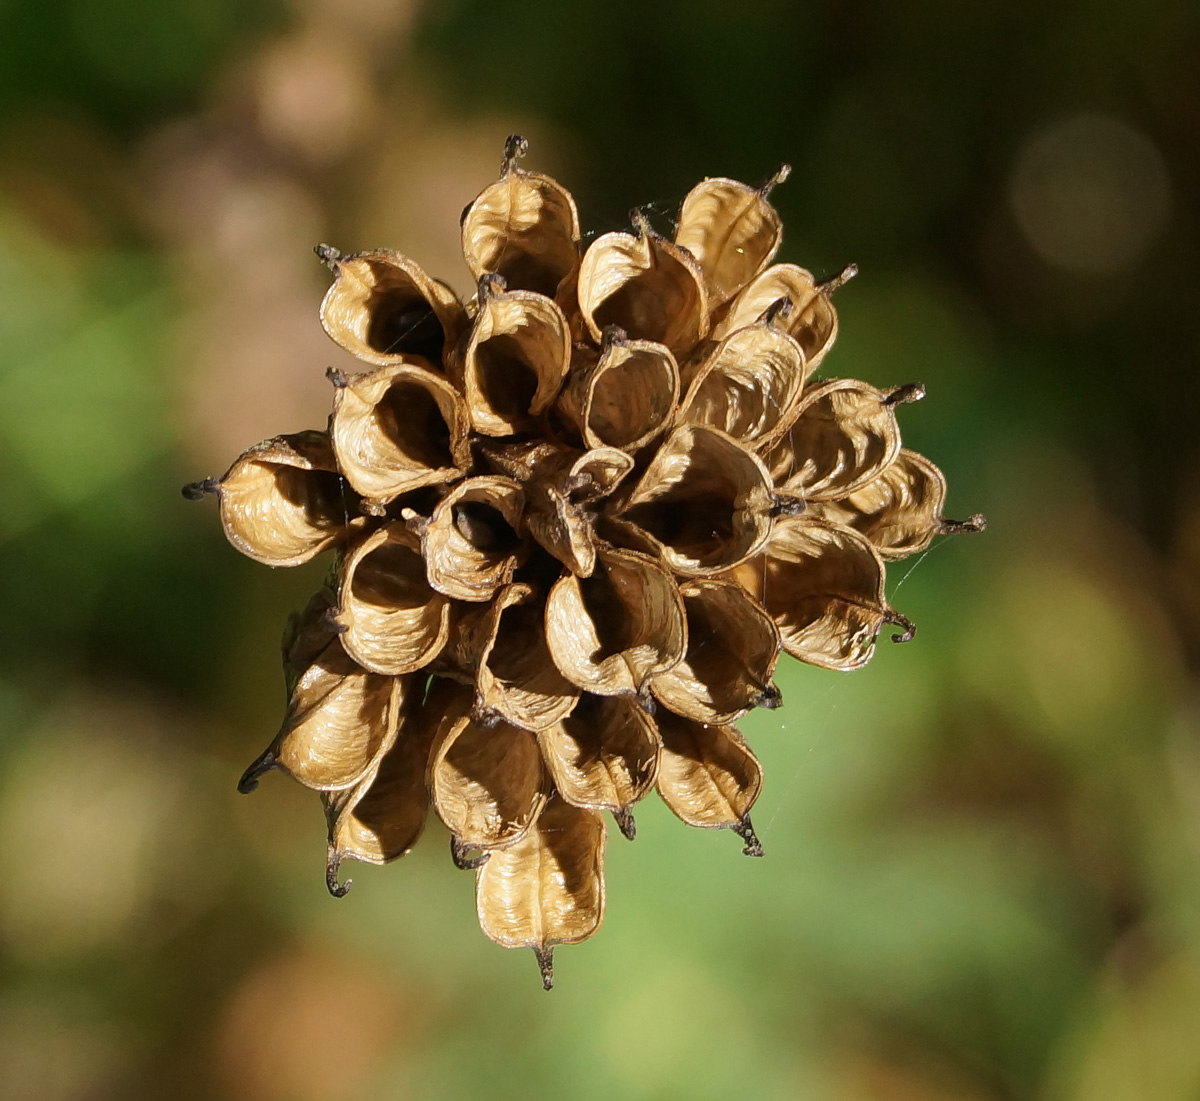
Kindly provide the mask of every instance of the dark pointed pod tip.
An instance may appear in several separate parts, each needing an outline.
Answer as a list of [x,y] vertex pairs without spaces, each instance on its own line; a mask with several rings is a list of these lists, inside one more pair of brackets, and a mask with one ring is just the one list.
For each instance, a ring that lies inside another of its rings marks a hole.
[[553,961],[552,957],[553,949],[549,947],[535,946],[533,948],[541,974],[544,991],[550,991],[553,986]]
[[313,250],[316,256],[332,271],[337,271],[337,266],[343,255],[338,249],[330,245],[322,243],[315,246]]
[[964,521],[959,521],[943,519],[939,522],[938,531],[943,534],[955,534],[976,533],[984,531],[987,525],[987,518],[981,514],[975,514]]
[[272,750],[267,750],[248,767],[239,780],[237,786],[238,793],[248,794],[257,789],[260,778],[275,767],[277,760]]
[[624,345],[628,339],[626,331],[618,325],[613,324],[605,327],[602,332],[601,337],[601,352],[606,353],[611,347]]
[[926,390],[923,383],[911,383],[896,387],[884,394],[884,405],[893,406],[899,404],[920,401],[926,396]]
[[487,862],[490,857],[490,853],[481,850],[474,856],[468,855],[474,847],[463,842],[457,837],[452,835],[450,839],[450,846],[452,861],[459,870],[473,870],[477,869]]
[[339,369],[331,366],[326,369],[325,376],[328,381],[337,389],[343,389],[349,384],[346,375]]
[[343,898],[350,891],[353,881],[348,879],[343,883],[339,884],[337,879],[340,862],[340,854],[331,847],[327,861],[326,876],[326,885],[331,896],[335,898]]
[[819,285],[817,289],[827,296],[831,296],[833,294],[858,274],[858,268],[856,264],[850,263],[840,273]]
[[807,509],[807,502],[802,498],[780,495],[775,498],[770,510],[771,517],[788,516],[798,516]]
[[636,824],[632,811],[626,807],[622,807],[612,812],[614,819],[623,836],[630,841],[634,840],[636,836]]
[[733,828],[745,843],[743,855],[754,857],[764,857],[764,852],[762,845],[753,828],[748,811]]
[[190,501],[200,501],[204,496],[217,492],[218,480],[212,477],[183,486],[181,491],[184,498]]
[[501,177],[505,176],[516,166],[516,162],[527,154],[529,145],[527,139],[518,134],[511,134],[506,139],[504,149],[504,155],[501,167]]
[[763,691],[755,702],[755,706],[771,710],[777,709],[782,706],[783,702],[782,694],[779,688],[774,684],[770,684]]
[[884,619],[885,623],[902,628],[902,633],[894,634],[891,639],[895,643],[906,643],[911,641],[915,636],[917,628],[913,622],[900,613],[890,609]]
[[486,272],[478,279],[477,290],[479,301],[484,302],[506,292],[507,288],[506,280],[499,273]]
[[648,217],[644,210],[640,207],[636,207],[630,210],[629,217],[632,225],[638,232],[640,236],[644,236],[654,233]]
[[778,169],[761,184],[758,189],[759,193],[764,199],[768,197],[773,189],[780,184],[787,180],[792,171],[791,165],[786,163],[780,165]]

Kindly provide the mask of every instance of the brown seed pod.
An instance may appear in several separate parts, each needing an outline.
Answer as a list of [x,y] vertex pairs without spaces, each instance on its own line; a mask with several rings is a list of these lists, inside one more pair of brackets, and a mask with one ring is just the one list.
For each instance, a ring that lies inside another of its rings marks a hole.
[[425,361],[383,367],[337,385],[331,424],[333,444],[340,468],[352,486],[366,498],[385,503],[406,492],[429,485],[439,485],[459,478],[470,459],[467,443],[468,422],[460,396],[444,378],[432,371]]
[[733,722],[755,706],[779,706],[779,692],[771,683],[781,644],[778,630],[768,613],[737,584],[725,581],[704,579],[688,582],[680,587],[687,620],[688,647],[682,662],[651,680],[651,690],[658,701],[675,713],[698,722],[721,725]]
[[667,712],[660,712],[657,720],[662,743],[657,787],[664,802],[686,824],[703,828],[729,828],[738,833],[746,843],[745,855],[762,856],[762,849],[750,823],[749,812],[761,791],[762,777],[761,766],[735,726],[703,724]]
[[696,259],[703,273],[711,308],[716,308],[735,295],[772,260],[782,241],[782,222],[768,200],[771,189],[789,176],[790,166],[784,165],[758,189],[727,178],[708,178],[691,190],[683,202],[675,235],[675,243],[690,252]]
[[612,812],[628,836],[633,832],[631,806],[643,798],[653,786],[657,776],[660,741],[654,722],[636,699],[629,696],[606,697],[584,694],[570,715],[539,732],[538,738],[545,764],[562,799],[574,805]]
[[545,990],[553,985],[552,946],[579,942],[591,936],[601,924],[604,911],[603,858],[606,836],[603,820],[596,811],[573,806],[553,796],[532,828],[512,845],[493,852],[477,872],[476,897],[478,920],[487,937],[506,947],[531,947],[537,956]]
[[897,560],[925,549],[937,534],[953,534],[983,531],[986,519],[977,513],[965,521],[946,520],[941,513],[946,493],[946,482],[941,470],[921,454],[902,449],[896,460],[876,477],[841,500],[824,502],[814,508],[813,515],[849,526],[862,533],[885,560]]
[[675,430],[662,445],[627,499],[617,507],[612,517],[614,529],[638,545],[657,553],[673,572],[687,576],[711,576],[728,569],[756,553],[770,534],[774,494],[770,477],[760,458],[716,428],[686,425]]
[[702,274],[692,255],[654,233],[645,217],[635,212],[636,235],[616,231],[598,237],[584,253],[579,274],[578,301],[583,320],[594,341],[600,342],[604,328],[616,325],[632,338],[664,344],[677,358],[690,350],[707,326],[707,306]]
[[682,600],[671,574],[649,556],[637,552],[600,547],[595,573],[584,579],[568,573],[552,589],[546,607],[546,639],[555,664],[568,680],[589,693],[608,696],[640,692],[648,679],[680,662],[686,649],[686,632]]
[[906,628],[908,640],[915,628],[887,605],[884,590],[884,566],[878,554],[864,537],[850,528],[804,517],[781,517],[761,555],[739,567],[732,576],[762,603],[779,628],[785,651],[801,660],[830,669],[848,671],[864,665],[872,657],[879,632],[889,622]]
[[235,548],[255,561],[272,566],[292,566],[307,562],[326,549],[339,543],[366,522],[358,514],[358,497],[338,473],[328,433],[307,431],[268,439],[243,453],[222,477],[185,486],[184,495],[194,500],[209,492],[217,494],[225,535]]
[[487,276],[480,280],[478,310],[463,348],[453,361],[451,373],[465,395],[466,408],[474,431],[486,436],[504,437],[535,429],[537,419],[555,400],[570,363],[571,343],[567,321],[559,307],[551,299],[531,291],[503,291],[499,277]]
[[448,286],[428,276],[413,260],[389,250],[379,250],[343,257],[328,246],[319,246],[318,253],[333,269],[337,277],[325,296],[320,313],[321,323],[329,336],[351,354],[368,363],[384,367],[410,361],[414,355],[440,365],[467,325],[465,310]]
[[510,582],[514,571],[527,554],[526,541],[518,534],[524,502],[524,492],[516,481],[500,476],[482,475],[459,482],[437,505],[427,523],[414,517],[410,520],[419,530],[428,579],[433,588],[454,599],[476,602],[490,600],[499,589]]
[[462,245],[464,257],[476,281],[490,272],[501,276],[510,288],[537,292],[553,298],[565,284],[571,285],[579,265],[578,243],[581,235],[576,207],[569,192],[549,176],[524,171],[516,166],[516,157],[524,153],[524,140],[514,135],[508,145],[500,179],[483,190],[465,212],[462,221]]
[[630,340],[621,329],[606,329],[601,354],[597,357],[576,354],[566,385],[560,396],[558,408],[566,420],[573,425],[588,448],[611,447],[633,452],[649,443],[667,427],[675,412],[679,397],[679,371],[674,358],[667,346],[649,341]]
[[337,623],[343,629],[342,644],[351,657],[369,671],[400,676],[423,668],[441,651],[449,635],[450,601],[428,585],[419,537],[400,522],[384,525],[356,547],[343,564]]
[[850,379],[834,379],[818,384],[805,393],[794,423],[776,447],[764,456],[779,489],[786,494],[810,501],[836,500],[858,491],[892,464],[900,453],[901,437],[894,409],[899,402],[919,399],[925,393],[919,385],[883,392],[866,383]]

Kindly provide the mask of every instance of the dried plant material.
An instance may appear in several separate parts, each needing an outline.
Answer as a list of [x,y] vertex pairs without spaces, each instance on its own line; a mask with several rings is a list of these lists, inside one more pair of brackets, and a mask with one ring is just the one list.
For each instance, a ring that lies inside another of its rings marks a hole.
[[768,200],[771,190],[789,176],[791,166],[784,165],[760,187],[754,188],[727,178],[708,178],[691,190],[682,204],[674,241],[696,258],[703,273],[711,308],[716,308],[735,295],[769,263],[779,248],[782,238],[782,222]]
[[784,650],[809,664],[845,671],[861,667],[871,658],[879,632],[886,623],[899,624],[912,634],[912,625],[887,605],[884,592],[884,567],[877,552],[863,536],[847,527],[802,517],[780,519],[761,557],[740,567],[734,576],[759,599],[779,628]]
[[676,429],[658,451],[615,519],[626,536],[652,547],[672,571],[685,576],[711,576],[733,566],[757,552],[770,533],[774,495],[769,474],[758,457],[721,431],[703,426],[686,426]]
[[307,431],[273,438],[244,451],[221,479],[211,479],[184,487],[184,495],[195,500],[210,492],[217,494],[224,531],[231,544],[251,559],[270,566],[292,566],[304,563],[343,540],[363,522],[357,515],[359,499],[338,473],[328,433]]
[[614,327],[606,330],[600,355],[596,357],[578,356],[559,400],[558,409],[580,434],[588,448],[612,447],[633,452],[649,443],[667,427],[675,411],[679,397],[679,371],[674,357],[665,345],[643,340],[630,340],[623,330]]
[[862,533],[884,559],[893,560],[924,550],[937,534],[953,534],[982,531],[986,525],[985,518],[977,514],[964,521],[945,520],[941,514],[946,492],[945,478],[938,467],[914,451],[901,450],[897,459],[875,478],[843,499],[822,503],[813,515],[849,526]]
[[502,722],[489,727],[480,726],[464,711],[471,701],[468,694],[456,697],[456,705],[442,714],[429,765],[429,785],[436,812],[461,845],[488,849],[510,843],[526,832],[539,814],[546,798],[541,757],[535,735]]
[[564,284],[570,285],[578,269],[580,229],[575,203],[568,191],[549,176],[524,171],[516,166],[516,158],[525,154],[525,140],[513,137],[508,142],[500,179],[485,189],[464,213],[462,224],[462,250],[468,266],[476,281],[489,272],[501,276],[510,288],[532,291],[553,298]]
[[552,588],[546,609],[547,642],[555,664],[568,680],[587,692],[606,696],[640,692],[647,679],[676,665],[682,658],[687,644],[682,599],[670,573],[647,555],[631,551],[601,548],[595,572],[585,579],[568,573]]
[[761,790],[762,778],[761,766],[735,726],[703,724],[665,712],[659,715],[658,723],[662,746],[657,784],[660,795],[672,812],[688,825],[704,828],[732,829],[746,841],[745,855],[764,855],[751,825],[749,813]]
[[691,581],[681,586],[687,624],[688,646],[682,662],[651,680],[651,688],[656,699],[678,715],[703,723],[727,725],[757,706],[777,707],[782,699],[771,681],[781,646],[779,632],[768,613],[736,583],[708,579]]
[[579,942],[592,935],[601,923],[604,911],[603,857],[606,837],[603,821],[598,813],[552,798],[538,819],[536,826],[510,847],[493,852],[477,872],[476,899],[479,922],[488,937],[505,947],[530,947],[536,952],[545,990],[553,987],[552,946]]
[[797,418],[783,440],[764,458],[781,492],[810,501],[838,500],[853,493],[879,476],[899,456],[901,443],[895,408],[899,402],[918,400],[925,393],[920,386],[902,387],[886,393],[858,380],[834,379],[815,386],[804,395]]
[[518,534],[525,495],[519,484],[502,476],[484,475],[460,481],[438,504],[427,522],[418,522],[428,579],[433,588],[456,600],[483,601],[491,599],[499,589],[510,582],[515,568],[524,557],[526,549],[524,539]]
[[414,261],[390,250],[378,250],[344,257],[326,245],[317,250],[337,275],[325,297],[320,310],[321,323],[330,337],[347,351],[366,363],[384,366],[411,361],[415,355],[436,364],[442,362],[466,327],[466,313],[454,293],[444,284],[428,276]]
[[575,706],[580,693],[559,671],[551,659],[546,638],[545,601],[537,599],[532,586],[516,583],[502,591],[491,607],[478,660],[476,711],[490,721],[494,716],[527,730],[539,731],[563,719]]
[[479,307],[460,360],[454,362],[453,376],[460,381],[473,431],[486,436],[504,437],[535,429],[535,419],[553,403],[570,363],[571,344],[568,324],[559,307],[548,297],[529,291],[503,291],[499,278],[485,276],[480,282]]
[[804,355],[796,341],[772,324],[764,321],[730,333],[714,350],[692,378],[679,418],[684,422],[719,429],[753,450],[763,448],[782,435],[797,414],[803,387],[809,372]]
[[347,558],[343,570],[337,622],[343,632],[341,641],[348,654],[366,669],[383,674],[402,675],[423,668],[444,648],[449,631],[450,601],[428,584],[419,538],[402,523],[392,523],[378,530],[357,546]]
[[460,396],[444,378],[416,362],[385,367],[349,380],[337,379],[331,428],[333,444],[340,468],[350,483],[363,497],[386,503],[405,492],[458,479],[469,460],[467,441],[468,423]]
[[582,318],[593,340],[600,342],[604,328],[616,326],[635,339],[664,344],[677,357],[689,351],[699,339],[707,322],[707,307],[702,274],[692,255],[654,233],[645,217],[635,212],[636,235],[620,232],[608,233],[596,239],[584,254],[579,272],[578,301]]
[[647,794],[656,781],[661,743],[654,722],[636,699],[628,696],[606,697],[584,694],[570,715],[538,733],[540,747],[555,786],[562,799],[574,805],[613,812],[626,835],[632,836],[633,822],[630,808]]

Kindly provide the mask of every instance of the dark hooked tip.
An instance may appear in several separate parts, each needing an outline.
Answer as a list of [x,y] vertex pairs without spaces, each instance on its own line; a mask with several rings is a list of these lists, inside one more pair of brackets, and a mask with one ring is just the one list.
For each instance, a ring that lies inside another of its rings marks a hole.
[[745,843],[743,855],[754,857],[764,857],[764,850],[753,828],[748,811],[741,819],[739,823],[733,827],[735,833],[739,835]]
[[634,840],[636,836],[636,823],[632,811],[626,807],[622,807],[612,812],[614,819],[623,836],[629,840]]
[[[461,870],[475,870],[487,862],[490,857],[490,853],[482,850],[475,846],[464,843],[457,837],[452,835],[450,839],[450,845],[452,860],[456,867]],[[473,851],[476,855],[470,855]]]
[[272,749],[268,749],[255,760],[245,771],[239,780],[237,786],[238,793],[248,794],[256,790],[260,779],[263,775],[275,767],[277,759]]
[[342,258],[342,253],[337,249],[330,245],[322,243],[315,246],[313,250],[317,257],[331,270],[336,271],[338,263]]
[[217,492],[218,479],[210,477],[206,479],[183,486],[181,491],[184,498],[190,501],[200,501],[204,496]]
[[339,853],[331,846],[327,860],[326,881],[327,888],[331,896],[335,898],[343,898],[350,890],[352,886],[352,880],[347,880],[339,885],[337,877],[341,858]]

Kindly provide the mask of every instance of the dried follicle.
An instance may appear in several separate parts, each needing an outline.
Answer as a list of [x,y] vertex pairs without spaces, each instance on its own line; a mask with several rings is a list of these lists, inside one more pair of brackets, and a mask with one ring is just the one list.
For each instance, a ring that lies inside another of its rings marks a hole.
[[648,444],[667,427],[676,410],[680,390],[679,370],[674,357],[665,345],[645,340],[631,340],[623,330],[613,327],[604,332],[599,356],[578,355],[559,399],[558,408],[589,448],[612,447],[633,452]]
[[606,327],[616,326],[634,339],[664,344],[677,357],[689,351],[699,339],[707,323],[708,309],[701,270],[692,255],[653,232],[644,216],[635,211],[636,235],[620,232],[605,234],[595,240],[584,255],[579,274],[578,301],[581,317],[593,340],[599,342]]
[[654,553],[674,572],[683,576],[712,576],[735,565],[757,552],[770,534],[774,494],[769,473],[756,455],[722,432],[708,427],[687,425],[675,430],[659,449],[627,500],[613,518],[618,532]]
[[672,812],[688,825],[703,828],[732,829],[746,840],[745,855],[762,856],[762,850],[750,824],[749,813],[761,790],[763,769],[735,726],[700,723],[665,712],[657,719],[662,744],[657,785],[660,796]]
[[554,585],[546,605],[547,643],[555,664],[570,681],[586,692],[608,696],[640,693],[648,679],[676,665],[686,650],[686,631],[682,600],[671,574],[650,556],[632,551],[601,547],[595,572],[585,579],[568,573]]
[[468,422],[461,397],[449,382],[422,360],[384,367],[348,380],[337,378],[330,433],[340,469],[350,483],[364,498],[386,503],[407,492],[430,485],[439,485],[459,479],[470,460],[467,444]]
[[466,311],[448,286],[430,277],[413,260],[389,250],[378,250],[344,257],[328,246],[320,246],[318,253],[333,269],[336,277],[324,299],[320,312],[321,323],[329,336],[344,349],[366,363],[384,366],[406,362],[415,356],[436,363],[452,348],[467,324]]
[[569,327],[561,310],[552,300],[531,291],[503,291],[503,281],[496,276],[485,276],[480,280],[477,312],[463,349],[452,363],[452,377],[462,391],[473,431],[485,436],[502,437],[533,430],[537,418],[554,402],[570,363],[571,345]]
[[768,200],[771,190],[789,176],[791,166],[784,165],[757,189],[728,178],[708,178],[691,190],[682,203],[674,243],[692,253],[700,266],[708,293],[710,307],[716,308],[734,296],[770,262],[782,242],[782,222]]
[[688,645],[682,662],[651,680],[651,689],[656,699],[674,713],[697,722],[728,725],[756,706],[777,707],[780,698],[772,680],[781,645],[779,631],[766,611],[735,582],[706,579],[688,582],[680,587],[686,614]]
[[550,177],[520,169],[515,160],[524,153],[524,141],[515,136],[508,142],[500,179],[486,188],[464,212],[461,231],[463,253],[473,278],[478,280],[487,273],[500,275],[511,289],[535,292],[550,298],[571,287],[579,265],[578,243],[581,235],[576,206],[570,193]]
[[243,453],[222,477],[186,486],[183,494],[193,500],[212,492],[218,497],[223,528],[230,543],[249,558],[270,566],[293,566],[307,562],[325,550],[342,542],[364,522],[358,515],[358,496],[339,474],[328,432],[307,431],[268,439]]
[[377,530],[349,553],[343,567],[337,622],[342,631],[341,641],[348,654],[363,667],[378,673],[401,675],[425,668],[442,649],[448,637],[451,605],[447,597],[433,589],[427,580],[420,539],[403,524],[396,521]]
[[596,811],[571,805],[556,796],[549,801],[532,829],[512,845],[496,850],[478,870],[476,884],[477,915],[486,936],[506,947],[528,947],[534,949],[546,991],[553,986],[552,950],[555,945],[576,943],[593,935],[603,918],[605,900],[603,863],[606,835],[603,819]]

